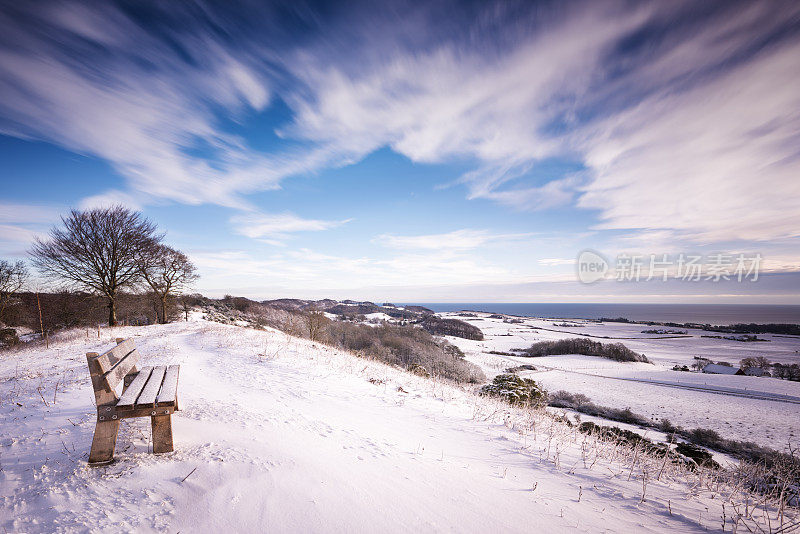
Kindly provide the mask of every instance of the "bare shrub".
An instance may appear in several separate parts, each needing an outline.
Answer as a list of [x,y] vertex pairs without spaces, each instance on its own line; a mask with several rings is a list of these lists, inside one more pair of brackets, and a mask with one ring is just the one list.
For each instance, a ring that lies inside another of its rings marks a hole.
[[0,260],[0,324],[4,322],[4,313],[7,307],[14,302],[13,298],[15,294],[21,290],[27,281],[29,274],[25,265],[21,260],[14,263],[4,260]]

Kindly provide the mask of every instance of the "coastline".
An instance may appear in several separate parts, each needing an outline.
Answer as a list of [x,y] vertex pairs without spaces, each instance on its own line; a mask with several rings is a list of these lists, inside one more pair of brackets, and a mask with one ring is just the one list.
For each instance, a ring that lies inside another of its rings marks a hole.
[[610,303],[485,303],[463,302],[446,303],[414,302],[412,303],[398,303],[398,305],[420,305],[439,313],[446,313],[466,311],[486,313],[494,313],[524,318],[567,319],[598,320],[602,318],[625,318],[631,322],[656,324],[665,323],[727,326],[733,324],[800,324],[800,305],[724,304],[657,304],[635,303],[630,304]]

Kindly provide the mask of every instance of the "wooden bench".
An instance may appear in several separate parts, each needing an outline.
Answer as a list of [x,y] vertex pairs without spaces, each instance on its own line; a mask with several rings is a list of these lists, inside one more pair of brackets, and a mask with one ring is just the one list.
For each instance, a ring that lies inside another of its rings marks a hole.
[[[178,410],[177,391],[179,365],[137,368],[139,354],[132,339],[116,339],[116,346],[101,355],[97,353],[87,353],[87,361],[94,391],[97,410],[97,421],[89,458],[89,465],[100,465],[112,462],[120,419],[147,416],[151,417],[153,453],[173,452],[171,414]],[[116,390],[121,381],[123,385],[122,394],[118,397]]]

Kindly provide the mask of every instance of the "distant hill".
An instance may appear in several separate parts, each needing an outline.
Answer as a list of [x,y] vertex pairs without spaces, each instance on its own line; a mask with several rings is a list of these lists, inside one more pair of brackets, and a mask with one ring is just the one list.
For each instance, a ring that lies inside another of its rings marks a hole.
[[348,316],[365,315],[375,313],[384,313],[390,317],[411,320],[418,320],[435,312],[422,306],[408,306],[400,307],[390,304],[379,305],[369,301],[356,301],[348,299],[340,301],[329,299],[314,300],[292,299],[263,300],[260,304],[290,311],[297,311],[318,310],[337,315]]

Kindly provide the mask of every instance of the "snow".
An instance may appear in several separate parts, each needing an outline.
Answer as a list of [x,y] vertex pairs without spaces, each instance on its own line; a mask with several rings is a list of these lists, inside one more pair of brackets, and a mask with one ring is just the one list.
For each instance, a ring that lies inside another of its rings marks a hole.
[[[471,389],[434,381],[280,333],[206,322],[193,314],[190,321],[165,325],[103,329],[103,340],[76,330],[53,337],[49,350],[40,345],[0,353],[0,528],[18,532],[84,531],[101,532],[153,531],[386,532],[523,532],[535,527],[545,531],[688,532],[720,528],[723,498],[704,488],[701,476],[670,470],[660,479],[640,480],[648,461],[589,438],[544,414],[521,410],[475,395]],[[172,417],[176,452],[158,456],[149,453],[149,421],[145,418],[122,421],[114,465],[90,469],[86,464],[96,414],[83,353],[105,351],[116,337],[135,337],[144,364],[181,364],[179,399],[182,410]]]
[[393,321],[393,318],[385,313],[381,312],[376,312],[374,313],[366,314],[365,316],[366,320],[371,321]]
[[707,374],[736,375],[739,369],[735,367],[731,367],[723,365],[715,364],[708,364],[703,368],[703,372]]
[[[779,450],[797,448],[800,437],[800,383],[765,377],[719,375],[673,371],[673,365],[692,365],[695,355],[736,364],[744,357],[762,355],[773,361],[788,363],[800,362],[800,337],[758,335],[773,341],[744,343],[729,340],[699,337],[709,332],[687,328],[687,337],[678,338],[640,333],[649,326],[624,323],[601,323],[576,319],[571,321],[585,326],[573,328],[553,326],[554,320],[526,318],[520,323],[509,323],[480,314],[480,318],[468,321],[485,332],[484,342],[447,337],[465,352],[467,359],[481,366],[489,378],[509,367],[527,363],[537,366],[537,371],[521,374],[534,379],[549,391],[563,390],[586,395],[596,404],[616,408],[630,408],[636,413],[658,420],[665,418],[674,424],[688,428],[711,428],[726,438],[753,442]],[[590,334],[593,340],[605,343],[620,342],[637,352],[646,354],[653,364],[616,362],[601,358],[572,355],[531,358],[488,354],[489,351],[509,352],[515,348],[525,348],[538,341],[562,339]],[[457,314],[441,314],[453,318]]]

